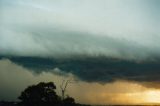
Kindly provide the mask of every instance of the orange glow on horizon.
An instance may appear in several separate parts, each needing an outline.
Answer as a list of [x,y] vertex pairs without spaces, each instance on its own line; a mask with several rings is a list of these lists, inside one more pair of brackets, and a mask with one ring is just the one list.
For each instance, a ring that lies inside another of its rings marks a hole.
[[124,98],[122,100],[122,104],[126,102],[125,101],[129,103],[130,104],[160,104],[160,90],[146,90],[148,91],[133,93],[127,93],[122,95],[118,98],[117,99]]
[[158,90],[151,90],[146,92],[145,93],[145,101],[148,103],[160,103],[160,91]]
[[[135,82],[120,81],[116,81],[116,82],[103,85],[96,83],[86,83],[82,82],[79,84],[79,87],[75,85],[76,87],[76,89],[72,88],[72,92],[69,93],[73,95],[77,94],[77,100],[82,100],[78,102],[84,103],[97,104],[105,105],[103,104],[123,104],[121,105],[134,104],[136,105],[141,104],[160,104],[160,89],[156,88],[157,89],[149,88],[148,88],[139,84]],[[83,90],[83,94],[82,92],[78,93],[76,92]],[[74,87],[73,85],[72,87]],[[76,99],[76,96],[75,97]],[[82,97],[84,98],[81,98]]]

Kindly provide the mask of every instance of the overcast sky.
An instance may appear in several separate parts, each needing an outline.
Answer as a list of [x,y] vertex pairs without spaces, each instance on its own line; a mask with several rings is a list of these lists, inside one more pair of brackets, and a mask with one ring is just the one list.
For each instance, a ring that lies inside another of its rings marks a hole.
[[133,1],[125,0],[75,0],[60,0],[62,1],[56,0],[16,0],[12,1],[8,0],[0,0],[1,4],[0,17],[1,17],[0,24],[1,22],[0,29],[1,33],[0,40],[0,54],[5,55],[37,56],[54,57],[68,55],[88,55],[92,56],[103,55],[109,57],[119,58],[133,60],[146,60],[144,59],[159,57],[160,52],[159,47],[160,38],[159,34],[160,32],[159,28],[160,28],[159,20],[160,16],[159,12],[160,6],[159,0],[131,0]]
[[[154,88],[159,89],[160,75],[160,12],[160,0],[0,0],[0,75],[2,75],[0,82],[4,84],[4,88],[0,88],[0,100],[4,98],[10,100],[15,98],[21,89],[25,87],[25,85],[15,87],[15,88],[10,87],[11,84],[6,80],[6,76],[10,76],[14,79],[17,74],[23,82],[27,82],[28,85],[40,81],[49,81],[52,79],[46,79],[56,75],[52,71],[56,69],[60,70],[56,74],[64,76],[69,73],[81,81],[82,86],[86,87],[92,94],[97,95],[102,100],[106,100],[103,98],[109,98],[107,103],[122,103],[126,100],[119,100],[123,97],[128,98],[128,96],[121,95],[120,91],[116,87],[112,93],[118,92],[119,93],[108,95],[104,94],[104,88],[110,84],[111,88],[106,90],[107,93],[116,86],[117,87],[123,85],[122,90],[124,86],[130,85],[130,89],[134,86],[134,87],[139,93],[141,88],[147,90]],[[85,104],[88,99],[90,104],[97,99],[95,98],[91,98],[87,92],[86,95],[86,99],[80,98],[80,87],[73,87],[73,92],[69,93]],[[13,95],[9,96],[6,94],[9,90],[13,89]],[[96,89],[101,89],[102,92],[98,91],[100,95],[95,93]],[[119,98],[112,100],[115,95],[119,95]],[[13,83],[17,84],[19,79],[15,79]],[[10,69],[14,69],[14,74],[9,72]],[[29,76],[22,80],[25,73]],[[92,85],[95,89],[92,90],[88,87]],[[60,76],[53,79],[57,82]],[[99,85],[103,83],[108,85]],[[93,103],[98,103],[99,99],[98,100]],[[132,93],[129,89],[128,93]],[[38,76],[44,76],[43,78]],[[132,101],[133,97],[132,99],[127,101]]]

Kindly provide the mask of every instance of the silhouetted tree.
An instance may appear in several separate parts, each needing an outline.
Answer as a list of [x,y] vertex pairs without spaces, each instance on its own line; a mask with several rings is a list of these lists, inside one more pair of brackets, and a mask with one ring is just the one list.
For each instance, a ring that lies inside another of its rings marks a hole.
[[67,96],[69,97],[66,97],[63,101],[64,106],[75,106],[75,102],[74,98]]
[[62,94],[62,102],[64,100],[65,96],[65,92],[68,84],[70,80],[65,80],[67,81],[63,80],[62,84],[60,86]]
[[75,83],[77,81],[75,79],[71,77],[70,79],[64,80],[63,80],[61,85],[60,86],[61,91],[62,95],[62,99],[61,97],[62,101],[65,99],[65,95],[67,87],[69,83]]
[[57,106],[60,102],[60,98],[56,93],[55,91],[56,87],[53,82],[50,82],[46,83],[43,82],[39,83],[40,84],[30,86],[24,90],[18,98],[19,99],[21,100],[21,104],[29,106],[43,106],[47,105],[48,106],[52,105],[53,106]]

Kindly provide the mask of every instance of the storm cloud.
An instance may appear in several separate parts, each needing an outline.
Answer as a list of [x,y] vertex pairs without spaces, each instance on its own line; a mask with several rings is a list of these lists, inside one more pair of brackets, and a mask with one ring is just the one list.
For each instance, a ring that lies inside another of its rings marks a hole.
[[160,80],[160,63],[159,61],[153,62],[142,62],[140,63],[129,61],[115,59],[102,57],[95,58],[85,57],[78,58],[56,59],[43,58],[29,57],[4,57],[9,59],[13,62],[31,70],[37,74],[43,72],[43,71],[50,72],[51,69],[57,69],[60,71],[56,74],[60,73],[58,74],[64,75],[68,73],[72,73],[73,74],[81,80],[89,82],[97,82],[101,83],[112,82],[118,80],[126,80],[144,82],[159,82]]
[[[139,84],[140,83],[119,80],[112,83],[100,84],[95,82],[91,83],[80,81],[68,85],[66,93],[75,98],[76,102],[88,104],[88,103],[93,104],[126,104],[126,100],[128,104],[136,103],[141,103],[142,101],[146,102],[144,101],[149,97],[146,97],[142,98],[142,95],[147,95],[147,92],[153,90],[153,88],[148,88]],[[39,74],[34,74],[36,73],[30,72],[32,71],[21,66],[11,62],[11,61],[7,59],[2,59],[4,60],[0,60],[0,85],[1,83],[0,90],[0,100],[15,101],[22,91],[28,86],[34,84],[36,84],[42,81],[44,82],[53,81],[57,87],[56,91],[59,95],[61,94],[60,89],[60,87],[59,87],[64,79],[70,79],[71,77],[73,78],[75,77],[71,74],[67,76],[57,75],[51,72],[55,70],[50,70],[50,72],[43,72]],[[160,100],[159,97],[160,91],[158,90],[154,90],[157,91],[155,96],[159,98],[157,99]],[[151,84],[156,84],[153,87],[156,85],[160,85],[159,84],[153,83]]]
[[46,1],[16,0],[14,2],[9,0],[1,0],[0,23],[1,23],[0,28],[0,55],[25,56],[50,57],[66,57],[83,55],[96,56],[103,56],[108,57],[119,58],[125,60],[143,61],[144,60],[153,60],[160,57],[160,47],[159,30],[160,26],[159,21],[159,1],[155,0],[151,2],[148,0],[140,0],[131,1],[121,0],[123,1],[114,0],[112,1],[108,0],[96,1],[98,0],[90,1],[75,1],[71,0],[67,1],[48,0]]
[[17,0],[13,1],[7,0],[1,0],[0,3],[0,52],[1,58],[6,58],[17,64],[21,65],[35,72],[49,71],[48,69],[58,68],[63,73],[71,73],[78,77],[79,79],[90,82],[111,82],[119,79],[137,81],[146,81],[150,82],[155,81],[159,81],[160,75],[160,27],[159,20],[160,16],[159,14],[160,4],[158,0],[140,0],[128,1],[124,0],[118,1],[120,0],[90,0],[86,1],[82,0],[71,0],[67,1],[49,0],[44,1],[42,0],[37,1],[27,0]]

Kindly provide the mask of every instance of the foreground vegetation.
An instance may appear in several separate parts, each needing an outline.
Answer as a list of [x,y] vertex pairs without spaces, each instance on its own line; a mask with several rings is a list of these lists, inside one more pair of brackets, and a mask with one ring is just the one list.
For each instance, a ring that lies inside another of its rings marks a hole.
[[2,101],[0,102],[0,106],[87,106],[85,105],[79,104],[75,103],[75,102],[74,98],[68,96],[66,97],[61,97],[57,95],[55,91],[56,87],[54,83],[52,82],[45,83],[43,82],[38,83],[40,84],[30,86],[25,89],[18,98],[21,101],[17,102],[10,102]]

